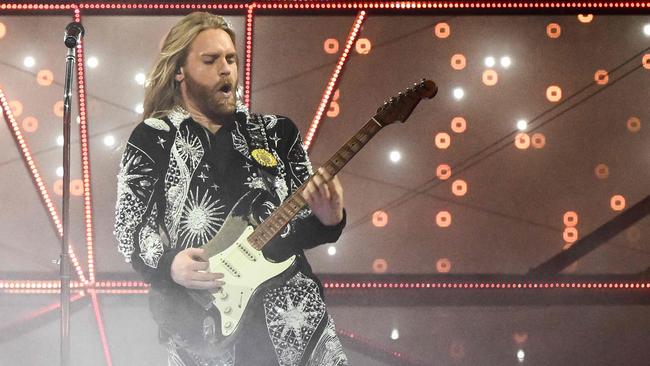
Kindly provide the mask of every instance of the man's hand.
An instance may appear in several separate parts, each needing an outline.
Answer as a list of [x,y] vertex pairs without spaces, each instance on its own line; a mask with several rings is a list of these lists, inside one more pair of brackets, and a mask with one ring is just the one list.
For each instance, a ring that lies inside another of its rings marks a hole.
[[339,224],[343,218],[343,189],[337,176],[332,177],[325,169],[321,167],[304,189],[301,195],[305,200],[314,214],[324,225],[331,226]]
[[178,253],[173,259],[171,267],[171,277],[178,284],[191,289],[210,290],[220,288],[225,282],[218,280],[223,278],[223,273],[215,273],[207,272],[209,268],[209,263],[207,258],[203,249],[197,248],[188,248]]

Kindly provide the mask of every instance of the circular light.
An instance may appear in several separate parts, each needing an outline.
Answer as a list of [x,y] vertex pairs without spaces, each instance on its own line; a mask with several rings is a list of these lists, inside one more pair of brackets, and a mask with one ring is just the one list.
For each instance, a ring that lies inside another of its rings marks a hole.
[[338,40],[331,38],[329,38],[324,41],[324,43],[323,47],[325,52],[329,54],[333,54],[337,53],[339,49],[339,45]]
[[534,148],[539,149],[540,149],[544,147],[546,143],[546,139],[544,134],[540,133],[536,133],[531,136],[531,143]]
[[530,145],[530,136],[526,133],[521,133],[517,134],[515,138],[515,146],[519,149],[523,150],[527,149]]
[[632,116],[634,117],[630,117],[627,122],[627,127],[630,132],[638,132],[641,128],[641,123],[640,118]]
[[54,114],[58,117],[63,117],[64,115],[64,103],[63,101],[59,101],[54,104],[53,109]]
[[582,23],[588,23],[592,21],[593,19],[593,14],[578,14],[578,20]]
[[643,31],[646,36],[650,36],[650,24],[646,24],[645,26],[644,24]]
[[52,71],[45,69],[41,70],[37,73],[37,83],[42,86],[48,86],[52,84],[53,82],[53,75]]
[[387,225],[388,221],[388,216],[386,212],[384,211],[379,210],[379,211],[374,212],[372,218],[372,222],[375,227],[383,227]]
[[626,201],[623,195],[615,195],[611,197],[610,201],[610,205],[613,211],[621,211],[625,209]]
[[6,25],[5,27],[4,23],[0,22],[0,39],[2,39],[6,34]]
[[485,85],[489,86],[493,86],[497,84],[498,80],[498,75],[496,71],[492,69],[488,69],[483,72],[482,77],[482,81]]
[[500,63],[503,68],[508,68],[511,66],[512,62],[511,58],[508,56],[504,56],[500,58]]
[[143,104],[138,104],[135,108],[135,112],[139,114],[141,114],[145,111],[144,110]]
[[441,180],[447,180],[451,175],[451,168],[449,165],[445,164],[441,164],[437,167],[436,172],[436,176]]
[[378,273],[385,273],[387,270],[388,264],[386,260],[381,258],[379,258],[374,260],[372,266],[373,272]]
[[605,164],[601,163],[596,166],[594,170],[596,175],[598,179],[604,179],[608,178],[609,174],[609,167]]
[[516,125],[518,130],[523,131],[525,131],[528,127],[528,122],[525,120],[521,119],[519,120],[518,120]]
[[574,243],[578,238],[578,232],[577,228],[573,227],[566,227],[563,232],[563,238],[566,243]]
[[95,68],[97,67],[99,62],[97,58],[98,57],[89,57],[87,61],[87,66],[90,68]]
[[390,336],[391,341],[392,340],[396,340],[399,339],[399,333],[398,329],[394,328],[396,329],[392,329]]
[[56,169],[56,173],[57,177],[63,177],[64,174],[64,170],[62,166],[60,166]]
[[401,159],[401,153],[398,151],[395,150],[391,151],[389,155],[389,159],[394,163],[396,163],[400,161]]
[[444,132],[440,132],[436,134],[435,139],[435,144],[437,148],[442,149],[446,149],[450,146],[451,142],[451,138],[450,135]]
[[112,135],[108,135],[104,137],[103,141],[105,145],[109,147],[114,145],[116,141],[115,142],[115,137]]
[[34,58],[30,56],[26,56],[23,61],[23,65],[28,68],[30,68],[34,66],[36,62]]
[[466,59],[464,55],[462,54],[454,54],[451,58],[451,65],[453,69],[457,70],[461,70],[465,68],[466,66]]
[[23,119],[22,124],[22,128],[27,132],[35,132],[38,128],[38,121],[35,117],[31,116],[30,116]]
[[356,52],[360,54],[364,55],[368,54],[371,50],[372,46],[371,41],[366,38],[361,38],[357,40],[355,47]]
[[450,33],[450,26],[446,23],[442,22],[437,24],[436,25],[434,29],[434,34],[439,38],[443,39],[449,37]]
[[490,68],[495,66],[496,62],[495,58],[491,56],[489,56],[485,58],[484,61],[485,66]]
[[137,73],[135,76],[135,80],[137,84],[141,85],[145,85],[146,79],[146,75],[143,73]]
[[452,184],[452,193],[456,196],[464,196],[467,192],[468,186],[467,188],[467,183],[463,180],[460,179],[455,181]]
[[328,255],[332,256],[336,254],[336,247],[334,246],[329,246],[327,251],[328,253]]
[[578,221],[578,214],[574,211],[567,211],[563,216],[563,222],[565,226],[570,227],[574,227],[577,225]]
[[64,137],[61,135],[59,135],[58,137],[57,135],[56,142],[58,146],[63,146],[64,142]]
[[453,89],[453,95],[456,100],[461,100],[464,96],[464,91],[462,88],[458,87]]
[[458,133],[464,133],[467,127],[467,123],[466,120],[462,117],[454,117],[451,122],[451,128],[453,132]]
[[597,84],[601,85],[604,85],[608,83],[609,79],[608,72],[605,70],[600,69],[602,70],[595,71],[597,72],[594,75],[594,80]]
[[559,38],[561,34],[561,27],[559,24],[555,23],[551,23],[547,25],[547,27],[546,31],[549,38]]
[[562,97],[562,91],[560,87],[555,85],[552,85],[547,88],[546,95],[548,100],[552,102],[558,102]]
[[440,227],[445,228],[450,226],[452,221],[452,219],[451,214],[447,211],[440,211],[436,216],[436,224]]
[[440,273],[447,273],[450,271],[451,267],[451,261],[447,258],[440,258],[436,263],[436,270]]
[[524,361],[525,357],[525,353],[524,351],[520,349],[517,353],[517,358],[520,363]]

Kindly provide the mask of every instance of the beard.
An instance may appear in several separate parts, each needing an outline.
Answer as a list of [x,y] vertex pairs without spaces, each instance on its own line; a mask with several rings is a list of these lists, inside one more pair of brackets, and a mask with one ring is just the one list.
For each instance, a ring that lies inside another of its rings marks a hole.
[[[237,101],[236,92],[237,85],[229,80],[223,82],[212,88],[200,84],[187,73],[185,79],[188,95],[199,110],[202,113],[207,117],[213,120],[226,122],[233,119]],[[231,93],[230,97],[225,98],[220,95],[220,90],[224,83],[229,83],[231,86]]]

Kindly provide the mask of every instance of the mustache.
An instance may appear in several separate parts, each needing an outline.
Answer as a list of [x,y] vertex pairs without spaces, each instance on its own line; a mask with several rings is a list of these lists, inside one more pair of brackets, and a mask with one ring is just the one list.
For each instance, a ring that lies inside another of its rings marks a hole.
[[216,92],[220,91],[227,92],[234,90],[234,82],[231,80],[224,80],[223,82],[219,83],[216,87],[214,91]]

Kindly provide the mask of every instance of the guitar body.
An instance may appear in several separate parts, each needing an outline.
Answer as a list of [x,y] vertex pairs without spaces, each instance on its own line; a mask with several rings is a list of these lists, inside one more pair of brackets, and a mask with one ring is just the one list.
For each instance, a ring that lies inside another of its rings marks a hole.
[[175,284],[171,287],[151,288],[150,307],[155,321],[181,346],[200,356],[207,357],[217,356],[235,342],[253,316],[253,311],[248,311],[261,299],[258,294],[266,288],[286,282],[297,270],[295,254],[281,262],[274,262],[267,259],[262,252],[251,245],[247,239],[254,230],[255,224],[252,214],[256,201],[268,193],[261,190],[253,190],[242,197],[233,208],[216,236],[203,246],[209,258],[209,272],[224,273],[224,286],[216,291],[191,290]]

